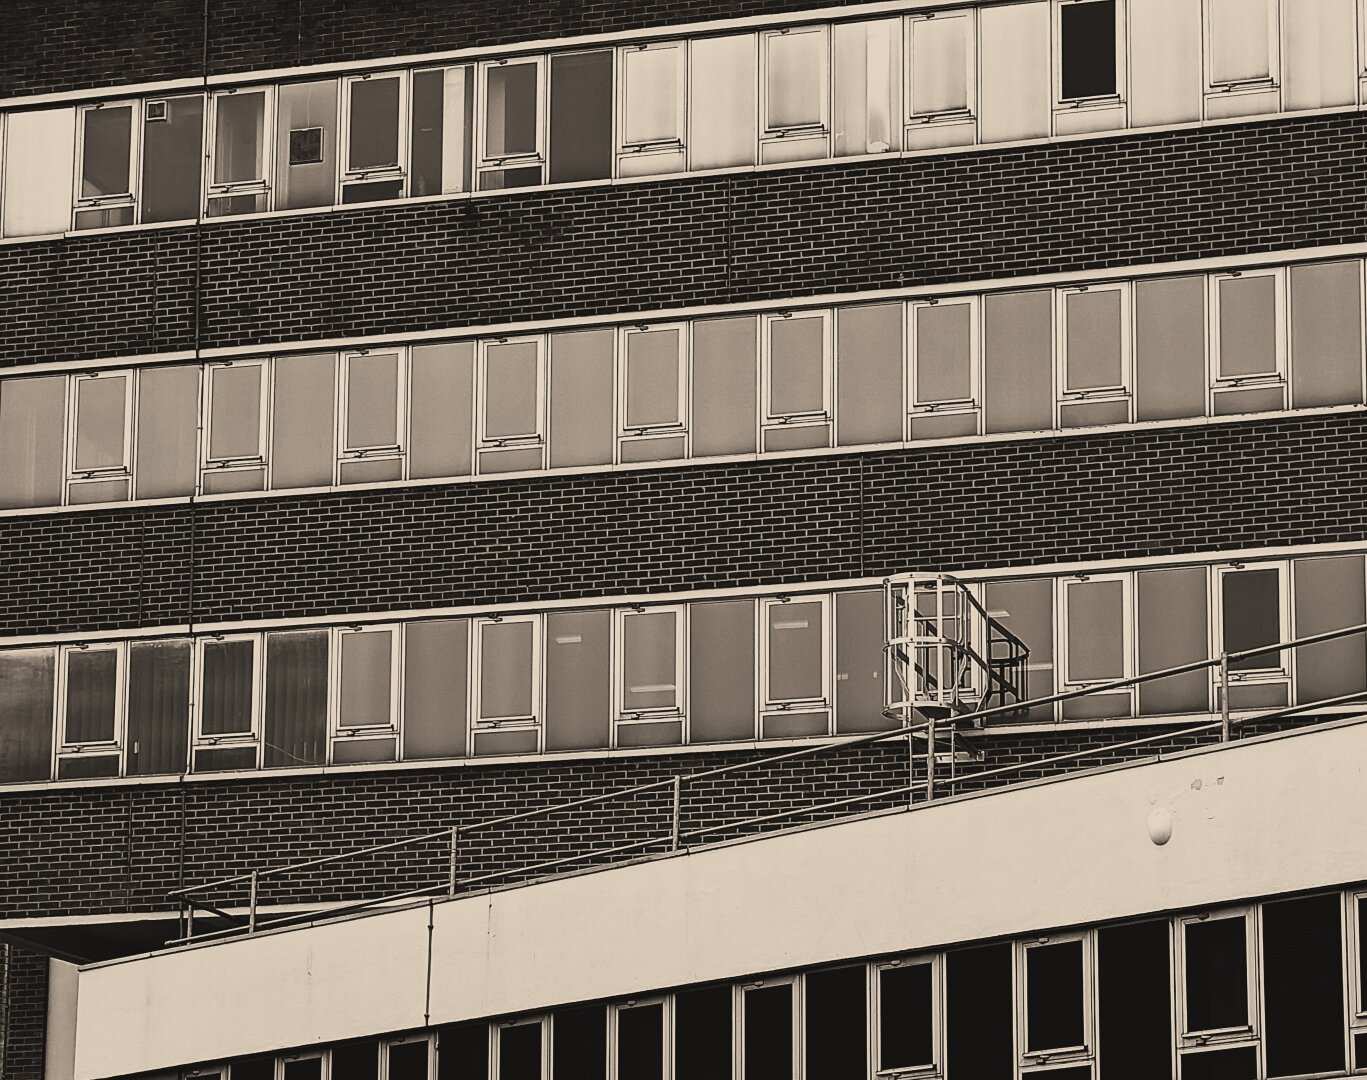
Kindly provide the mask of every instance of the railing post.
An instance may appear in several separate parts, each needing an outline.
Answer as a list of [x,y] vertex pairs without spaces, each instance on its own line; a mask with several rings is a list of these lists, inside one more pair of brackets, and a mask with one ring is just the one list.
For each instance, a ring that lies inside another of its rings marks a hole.
[[680,842],[681,822],[682,775],[676,774],[673,779],[672,796],[672,813],[670,843],[670,851],[678,851]]
[[250,874],[249,910],[248,925],[248,933],[254,933],[256,929],[258,900],[259,872],[254,869]]
[[1231,734],[1229,696],[1229,673],[1228,652],[1222,652],[1220,658],[1220,667],[1221,731],[1221,742],[1229,742]]
[[932,801],[935,796],[935,756],[936,720],[933,715],[928,715],[927,719],[926,784],[926,801]]
[[192,939],[194,931],[194,919],[195,907],[194,903],[187,898],[185,935],[187,939]]
[[450,831],[449,843],[448,896],[455,897],[457,890],[457,859],[459,832],[458,826],[453,826]]

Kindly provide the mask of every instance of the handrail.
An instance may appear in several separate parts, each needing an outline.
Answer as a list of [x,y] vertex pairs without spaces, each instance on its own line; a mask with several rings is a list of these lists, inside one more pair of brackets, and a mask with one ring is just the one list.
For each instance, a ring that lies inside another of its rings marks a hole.
[[[465,888],[661,844],[678,851],[683,840],[884,798],[923,793],[926,800],[933,797],[934,776],[892,788],[796,807],[687,830],[680,830],[680,800],[684,786],[738,772],[884,742],[921,736],[927,739],[927,761],[933,767],[937,725],[932,720],[881,731],[842,737],[749,760],[722,765],[419,835],[170,890],[167,895],[180,901],[186,934],[177,941],[227,936],[364,909],[407,897],[442,893],[457,894],[457,843],[472,833],[670,788],[673,794],[670,831],[663,835],[459,879]],[[449,878],[443,882],[376,899],[325,905],[326,910],[257,922],[259,880],[387,851],[442,840],[449,841]],[[971,722],[1216,668],[1229,683],[1229,662],[1367,633],[1367,622],[1263,646],[1235,651],[1142,674],[1001,705],[980,708],[956,717],[956,722]],[[1232,717],[1228,716],[1228,694],[1221,684],[1221,718],[1178,729],[1167,728],[1158,733],[945,778],[950,789],[1028,768],[1050,765],[1219,729],[1222,741],[1237,727],[1367,700],[1367,691]],[[221,918],[241,918],[197,898],[197,894],[250,882],[250,909],[245,925],[194,934],[194,911],[201,908]]]

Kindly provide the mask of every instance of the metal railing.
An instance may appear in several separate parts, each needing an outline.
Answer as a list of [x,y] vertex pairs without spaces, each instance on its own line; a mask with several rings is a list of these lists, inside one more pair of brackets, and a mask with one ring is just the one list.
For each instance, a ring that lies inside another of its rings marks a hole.
[[[849,810],[874,801],[905,800],[902,806],[921,805],[937,797],[937,783],[950,790],[1021,771],[1060,766],[1161,742],[1179,742],[1205,735],[1228,742],[1238,728],[1367,700],[1367,690],[1237,716],[1231,715],[1228,690],[1231,662],[1367,633],[1364,623],[1041,697],[987,706],[955,717],[959,724],[969,723],[1205,670],[1219,669],[1219,718],[1063,753],[937,778],[937,759],[943,752],[936,718],[888,730],[846,737],[497,817],[308,860],[244,873],[174,890],[167,894],[181,906],[181,936],[168,944],[222,937],[315,921],[422,897],[443,897],[513,879],[527,882],[550,877],[566,866],[597,864],[606,858],[631,854],[670,853],[709,842],[704,838],[792,818]],[[908,742],[906,783],[687,829],[684,825],[685,795],[704,782],[725,776],[897,740]],[[657,793],[667,793],[667,828],[639,839],[475,874],[461,874],[463,846],[480,833]],[[307,904],[308,910],[263,917],[261,895],[264,882],[287,875],[420,845],[439,846],[444,872],[429,884],[355,901]],[[233,889],[245,894],[246,914],[229,910],[208,896]],[[205,912],[228,925],[196,933],[195,912]],[[960,733],[951,728],[948,733],[951,771]],[[925,755],[913,753],[915,740],[925,740]]]

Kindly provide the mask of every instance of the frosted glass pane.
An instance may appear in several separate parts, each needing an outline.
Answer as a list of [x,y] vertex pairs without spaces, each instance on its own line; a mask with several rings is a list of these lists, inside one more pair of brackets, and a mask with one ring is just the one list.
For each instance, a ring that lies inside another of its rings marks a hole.
[[136,426],[136,498],[153,498],[191,494],[194,490],[198,453],[198,425],[200,368],[188,366],[144,368],[138,381],[138,422]]
[[622,701],[626,711],[675,707],[678,702],[678,681],[676,643],[677,621],[674,612],[647,612],[640,614],[629,614],[623,618],[624,650]]
[[916,311],[915,320],[916,334],[916,403],[921,405],[940,402],[966,401],[972,398],[971,369],[972,357],[971,352],[972,306],[966,303],[919,307]]
[[904,306],[897,303],[842,308],[837,313],[837,393],[836,397],[838,441],[841,446],[902,440],[904,419],[902,386],[904,366],[902,323]]
[[271,487],[277,489],[332,483],[334,462],[334,437],[336,356],[329,354],[279,357],[275,362],[271,459]]
[[682,61],[682,49],[679,45],[652,49],[629,50],[624,55],[625,102],[623,144],[633,144],[681,139],[682,133],[679,129],[679,66]]
[[533,435],[538,432],[537,399],[539,369],[537,344],[532,341],[491,346],[487,348],[484,369],[484,393],[485,405],[484,438],[493,439]]
[[1219,282],[1219,373],[1223,378],[1275,373],[1277,365],[1276,334],[1276,279],[1270,274],[1224,279]]
[[819,699],[822,695],[822,676],[826,660],[822,605],[813,601],[770,604],[767,609],[768,665],[767,700],[772,701]]
[[463,342],[414,347],[411,356],[410,477],[458,476],[469,474],[472,464],[474,342]]
[[757,375],[757,316],[698,319],[693,326],[693,449],[696,456],[754,452],[756,447]]
[[209,459],[216,460],[249,459],[260,454],[261,400],[263,369],[255,364],[209,368],[210,402]]
[[1042,291],[990,295],[984,299],[984,401],[987,432],[1040,430],[1052,428],[1054,403],[1051,293]]
[[347,449],[394,446],[399,443],[397,427],[399,356],[393,352],[351,356],[348,362],[347,414]]
[[3,235],[7,237],[49,234],[68,230],[71,222],[71,198],[75,140],[75,109],[11,112],[7,118],[5,134],[3,211]]
[[625,425],[629,428],[674,424],[679,421],[680,335],[678,328],[634,333],[626,337],[627,353]]
[[1068,630],[1068,682],[1083,683],[1124,678],[1123,583],[1117,580],[1073,582],[1066,583]]
[[910,115],[915,116],[969,109],[969,79],[970,17],[913,19],[910,30],[911,44],[910,72],[911,80]]
[[79,380],[76,385],[77,401],[75,471],[82,471],[122,467],[125,462],[126,404],[129,376],[118,375]]
[[486,719],[530,716],[533,710],[532,693],[532,656],[534,627],[532,623],[523,621],[483,625],[480,636],[480,719]]
[[58,375],[36,378],[13,378],[0,381],[0,507],[22,507],[60,504],[64,476],[66,376]]
[[982,99],[980,107],[980,136],[983,142],[1003,141],[1044,137],[1049,134],[1051,106],[1050,41],[1051,33],[1049,4],[1037,2],[984,7],[980,12]]
[[1270,29],[1272,0],[1208,0],[1211,73],[1211,82],[1215,84],[1269,78],[1272,74],[1270,66]]
[[1362,402],[1363,311],[1360,262],[1351,261],[1291,267],[1291,367],[1293,408]]
[[755,75],[756,55],[755,36],[747,35],[700,39],[692,42],[690,49],[690,120],[692,168],[703,169],[754,163],[756,150],[755,111]]
[[1321,108],[1355,103],[1356,93],[1356,26],[1353,0],[1284,0],[1285,92],[1283,106],[1289,110]]
[[900,146],[900,132],[895,120],[899,82],[899,23],[893,19],[878,22],[836,24],[833,29],[834,75],[834,108],[833,129],[836,156],[882,152]]
[[1205,413],[1207,381],[1205,357],[1206,343],[1205,303],[1206,285],[1204,277],[1194,276],[1136,282],[1134,286],[1136,399],[1138,420],[1151,420],[1198,416]]
[[825,62],[824,35],[818,31],[806,31],[766,36],[767,57],[766,100],[767,104],[766,127],[771,130],[792,127],[816,125],[820,123],[822,110],[821,91],[824,82],[820,73]]
[[820,412],[824,410],[824,320],[816,317],[796,317],[770,322],[770,352],[769,415],[777,417]]
[[391,686],[392,630],[347,633],[341,636],[341,676],[339,729],[371,726],[389,725],[391,721]]
[[614,406],[614,377],[615,332],[610,329],[553,334],[550,339],[549,381],[550,385],[550,464],[551,468],[608,464],[612,461],[615,423]]
[[1122,332],[1121,295],[1116,289],[1067,294],[1065,302],[1067,363],[1066,388],[1070,391],[1119,386],[1122,382],[1121,336]]

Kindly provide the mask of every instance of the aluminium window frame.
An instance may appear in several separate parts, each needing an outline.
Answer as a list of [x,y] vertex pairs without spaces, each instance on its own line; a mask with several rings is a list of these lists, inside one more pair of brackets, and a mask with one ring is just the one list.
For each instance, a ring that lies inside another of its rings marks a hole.
[[[1252,1045],[1258,1048],[1260,1061],[1262,1036],[1259,1009],[1261,999],[1259,966],[1260,946],[1260,906],[1255,903],[1238,905],[1226,905],[1174,916],[1175,972],[1176,979],[1174,998],[1175,1017],[1174,1030],[1179,1055],[1188,1050],[1230,1045]],[[1188,926],[1232,917],[1242,917],[1245,924],[1245,961],[1247,976],[1247,1024],[1236,1027],[1194,1031],[1187,1028],[1187,986],[1186,935]]]
[[1112,109],[1125,106],[1128,99],[1128,14],[1126,0],[1113,0],[1115,7],[1115,31],[1116,89],[1113,93],[1072,98],[1063,97],[1063,36],[1062,32],[1063,10],[1067,7],[1095,3],[1099,0],[1052,0],[1051,22],[1052,26],[1052,107],[1054,112],[1068,113],[1092,109]]
[[[384,622],[333,627],[330,631],[328,685],[328,761],[334,761],[336,744],[381,741],[392,738],[395,744],[395,760],[399,759],[399,736],[402,699],[403,641],[403,622]],[[368,724],[355,727],[342,727],[342,688],[343,640],[349,635],[388,632],[390,636],[389,650],[390,654],[389,722]]]
[[[360,348],[340,351],[337,355],[336,432],[335,436],[338,470],[343,463],[369,460],[397,460],[402,463],[406,474],[408,443],[410,383],[409,349],[404,346]],[[392,443],[357,446],[349,446],[348,405],[349,401],[351,364],[357,358],[388,354],[395,355],[396,409],[394,428],[396,440]]]
[[[1223,579],[1226,575],[1243,571],[1273,569],[1278,572],[1279,642],[1291,641],[1292,604],[1294,600],[1289,559],[1220,562],[1207,565],[1211,580],[1209,595],[1213,609],[1210,621],[1212,638],[1210,655],[1217,659],[1224,651],[1225,615],[1223,601]],[[1266,668],[1229,672],[1230,684],[1257,684],[1284,683],[1288,685],[1288,695],[1295,691],[1292,684],[1295,649],[1283,648],[1276,652],[1277,664]],[[1220,668],[1216,666],[1211,668],[1212,680],[1218,694],[1223,692],[1220,682]],[[1288,703],[1295,699],[1288,696]]]
[[[834,318],[832,308],[813,308],[761,313],[761,350],[760,409],[761,426],[764,430],[833,424],[835,415],[835,370],[833,339]],[[793,318],[820,318],[822,325],[822,409],[783,414],[772,411],[771,406],[774,383],[772,366],[772,326]]]
[[[76,106],[75,131],[76,138],[70,228],[74,231],[86,232],[94,229],[81,229],[77,222],[81,214],[96,210],[116,209],[126,206],[132,209],[132,225],[141,221],[141,200],[140,195],[142,166],[141,139],[147,99],[139,97],[105,99]],[[129,171],[128,192],[96,196],[82,196],[82,190],[86,129],[86,118],[90,113],[125,106],[130,108]],[[101,226],[96,228],[117,228],[126,226]],[[159,97],[151,100],[164,100]]]
[[[1344,939],[1348,986],[1347,1004],[1348,1017],[1349,1061],[1351,1065],[1354,1035],[1367,1035],[1367,982],[1364,978],[1360,958],[1367,947],[1367,918],[1362,914],[1367,902],[1367,888],[1348,889],[1344,896],[1348,909],[1345,913],[1345,932]],[[1357,1072],[1367,1068],[1367,1059],[1356,1063]]]
[[[622,176],[624,160],[653,156],[684,155],[683,173],[688,171],[687,157],[689,37],[619,45],[615,49],[614,94],[615,99],[614,176]],[[672,139],[629,141],[627,137],[627,114],[630,89],[627,78],[627,57],[634,53],[677,49],[676,80],[676,113],[677,135]]]
[[540,1025],[541,1069],[541,1080],[548,1080],[550,1073],[552,1049],[552,1027],[550,1013],[543,1013],[492,1021],[489,1025],[488,1075],[496,1080],[501,1074],[501,1033],[508,1028],[535,1025]]
[[[203,403],[200,468],[202,486],[203,474],[264,469],[268,467],[271,418],[271,401],[273,386],[272,357],[264,356],[208,362],[202,366],[201,380]],[[250,456],[212,457],[211,450],[213,420],[214,372],[220,369],[249,367],[259,368],[258,394],[259,403],[258,452]]]
[[[1130,570],[1098,573],[1075,573],[1055,577],[1054,618],[1056,636],[1054,664],[1059,693],[1103,685],[1116,680],[1132,678],[1137,674],[1137,622],[1138,616],[1134,575]],[[1070,587],[1077,584],[1118,581],[1122,588],[1121,628],[1123,669],[1121,675],[1092,680],[1072,679],[1070,669],[1071,659],[1069,645],[1071,614]],[[1104,693],[1103,697],[1126,695],[1129,700],[1128,716],[1136,716],[1137,686],[1131,686]]]
[[[981,296],[977,294],[961,296],[931,297],[911,299],[905,303],[905,361],[908,366],[906,413],[910,416],[961,414],[965,415],[980,414],[982,402],[981,341]],[[917,335],[920,315],[924,309],[962,305],[969,307],[969,371],[970,397],[963,399],[922,399],[920,395],[920,361]],[[980,421],[977,433],[982,432]]]
[[[256,769],[261,768],[261,749],[264,742],[263,736],[265,644],[263,633],[257,632],[215,633],[195,637],[192,660],[192,715],[191,750],[218,749],[254,747],[256,751]],[[205,651],[210,643],[228,642],[249,640],[252,644],[251,711],[251,726],[249,732],[239,733],[205,734],[203,730],[204,708],[206,697],[204,686]]]
[[[759,30],[758,36],[758,79],[757,96],[758,113],[757,132],[761,161],[765,145],[825,138],[825,151],[811,160],[824,160],[831,157],[832,63],[830,23],[819,22],[796,24]],[[792,125],[771,125],[769,116],[771,101],[769,81],[770,42],[803,34],[818,34],[821,56],[818,93],[819,113],[817,121]]]
[[381,1040],[379,1050],[379,1080],[391,1080],[389,1051],[392,1047],[423,1043],[427,1048],[427,1080],[433,1080],[436,1074],[435,1070],[438,1060],[435,1044],[435,1035],[429,1031],[405,1035]]
[[[757,597],[759,604],[756,622],[759,644],[758,698],[760,715],[771,712],[816,712],[833,710],[833,651],[834,647],[832,598],[830,593],[799,594]],[[821,676],[822,693],[820,697],[775,698],[770,696],[771,654],[769,628],[770,610],[775,607],[784,607],[794,603],[816,603],[820,605],[822,655]]]
[[[542,752],[545,713],[544,690],[544,616],[540,613],[527,614],[489,615],[472,618],[469,638],[472,653],[469,670],[471,674],[470,735],[472,749],[475,732],[525,729],[538,731],[538,753]],[[526,622],[531,628],[530,673],[530,693],[531,715],[482,716],[483,694],[483,637],[486,627]]]
[[[687,692],[688,682],[687,645],[688,625],[686,604],[667,605],[635,605],[613,609],[613,634],[615,646],[613,650],[613,744],[617,743],[619,727],[653,723],[665,720],[683,720],[687,714]],[[670,613],[673,617],[675,634],[674,665],[675,677],[675,705],[636,709],[627,707],[626,657],[627,623],[633,616]]]
[[[1015,1014],[1018,1067],[1022,1076],[1037,1076],[1047,1080],[1050,1070],[1064,1064],[1095,1063],[1098,1042],[1097,973],[1096,944],[1094,929],[1087,929],[1035,935],[1014,941],[1016,1000]],[[1080,1045],[1042,1050],[1030,1050],[1028,1044],[1029,1020],[1028,964],[1029,953],[1037,948],[1074,942],[1080,942],[1082,947],[1082,993],[1084,1042]]]
[[748,991],[786,985],[791,987],[791,1023],[792,1041],[791,1076],[795,1078],[804,1074],[803,1056],[805,1019],[804,971],[785,975],[736,981],[733,985],[733,1026],[732,1033],[734,1058],[732,1074],[735,1080],[748,1080],[744,1071],[747,1021],[746,999]]
[[[536,167],[541,175],[534,185],[518,185],[497,190],[513,190],[531,186],[541,186],[547,182],[549,122],[549,84],[547,55],[542,53],[505,56],[476,62],[476,74],[474,121],[477,127],[474,140],[473,185],[476,191],[487,190],[481,182],[486,174],[514,169]],[[493,69],[528,63],[535,65],[537,82],[536,105],[536,119],[534,127],[534,149],[529,152],[500,155],[490,155],[488,148],[488,75]]]
[[316,1060],[320,1061],[319,1072],[319,1080],[330,1080],[331,1072],[331,1047],[327,1046],[320,1049],[310,1050],[300,1050],[284,1054],[277,1054],[275,1061],[275,1080],[286,1080],[286,1069],[289,1064],[296,1061]]
[[[945,1042],[944,1038],[945,970],[942,952],[908,954],[870,963],[868,996],[869,1008],[869,1047],[870,1069],[874,1078],[905,1078],[919,1080],[933,1080],[943,1075]],[[932,1062],[928,1065],[885,1069],[881,1067],[881,1036],[883,1024],[882,971],[921,966],[931,966],[932,995],[931,1000]]]
[[[1057,360],[1054,366],[1056,373],[1056,426],[1061,426],[1063,405],[1098,402],[1125,402],[1128,406],[1126,423],[1133,423],[1135,390],[1134,350],[1133,346],[1134,326],[1131,283],[1127,281],[1110,281],[1056,287],[1054,291],[1056,319],[1055,336]],[[1120,298],[1120,380],[1117,384],[1073,389],[1069,387],[1068,308],[1070,296],[1114,291]]]
[[[232,215],[211,215],[209,208],[212,200],[240,196],[259,196],[264,205],[262,212],[269,212],[274,206],[274,180],[276,148],[277,84],[235,86],[209,92],[209,99],[205,146],[205,165],[203,214],[206,219],[236,216]],[[213,178],[214,162],[214,149],[217,142],[219,102],[227,96],[263,92],[262,146],[261,155],[263,177],[258,180],[226,182],[215,182]]]
[[[1220,394],[1245,389],[1281,387],[1282,393],[1281,409],[1285,409],[1288,385],[1288,362],[1290,326],[1288,299],[1288,275],[1286,265],[1212,272],[1207,275],[1208,293],[1206,308],[1208,335],[1207,353],[1208,361],[1208,415],[1215,415],[1215,400]],[[1244,375],[1224,375],[1221,370],[1221,285],[1227,281],[1264,276],[1273,278],[1274,287],[1274,333],[1275,371]]]
[[607,1034],[607,1080],[636,1080],[631,1076],[623,1074],[619,1066],[619,1013],[626,1010],[657,1005],[661,1006],[662,1042],[662,1052],[661,1077],[667,1078],[671,1076],[674,1059],[674,996],[670,992],[629,998],[611,1003],[608,1007]]
[[[128,640],[64,643],[57,647],[52,766],[51,777],[59,777],[60,763],[64,760],[92,757],[114,757],[117,765],[114,777],[123,777],[126,773],[128,670]],[[72,654],[90,651],[112,651],[116,657],[113,730],[113,739],[87,742],[67,741],[67,715],[69,684],[69,659]]]
[[[72,489],[81,485],[128,479],[130,485],[129,496],[119,502],[133,501],[134,456],[137,391],[137,369],[130,367],[73,372],[67,377],[66,424],[64,479],[64,498],[67,505],[72,502]],[[76,465],[79,434],[80,387],[83,382],[120,377],[125,378],[123,449],[121,465],[78,470]]]
[[[623,445],[684,437],[685,445],[684,458],[689,456],[691,384],[691,318],[672,322],[627,324],[619,327],[617,344],[617,425],[616,438],[619,460]],[[674,330],[678,336],[676,420],[648,425],[628,425],[628,394],[630,386],[630,343],[633,338],[642,334]]]
[[[339,136],[336,203],[344,205],[347,188],[365,184],[398,180],[401,185],[399,198],[408,198],[410,190],[410,156],[409,135],[411,127],[411,83],[409,69],[399,68],[342,76],[338,94],[339,108],[338,130]],[[395,77],[398,82],[398,100],[395,118],[397,130],[397,162],[392,165],[352,169],[349,162],[352,141],[351,116],[352,89],[359,83],[378,81]]]
[[[476,451],[492,451],[536,447],[544,448],[547,442],[547,375],[548,375],[546,334],[533,333],[480,339],[477,346],[475,400],[476,421],[475,430]],[[531,433],[502,436],[487,435],[488,393],[489,386],[488,367],[491,349],[501,346],[533,343],[536,347],[537,364],[536,391],[536,430]]]
[[1273,90],[1278,91],[1278,107],[1274,112],[1280,111],[1281,65],[1282,60],[1281,35],[1281,0],[1268,0],[1268,76],[1251,79],[1219,80],[1214,78],[1214,22],[1211,9],[1212,0],[1202,0],[1202,60],[1204,95],[1206,99],[1223,95],[1257,93]]
[[[904,87],[902,110],[904,127],[909,129],[932,124],[961,124],[976,127],[978,104],[978,61],[979,35],[977,6],[910,13],[903,17],[903,55],[901,76]],[[942,21],[963,18],[967,27],[965,80],[967,108],[940,110],[918,110],[914,97],[914,36],[917,25],[934,21]]]

